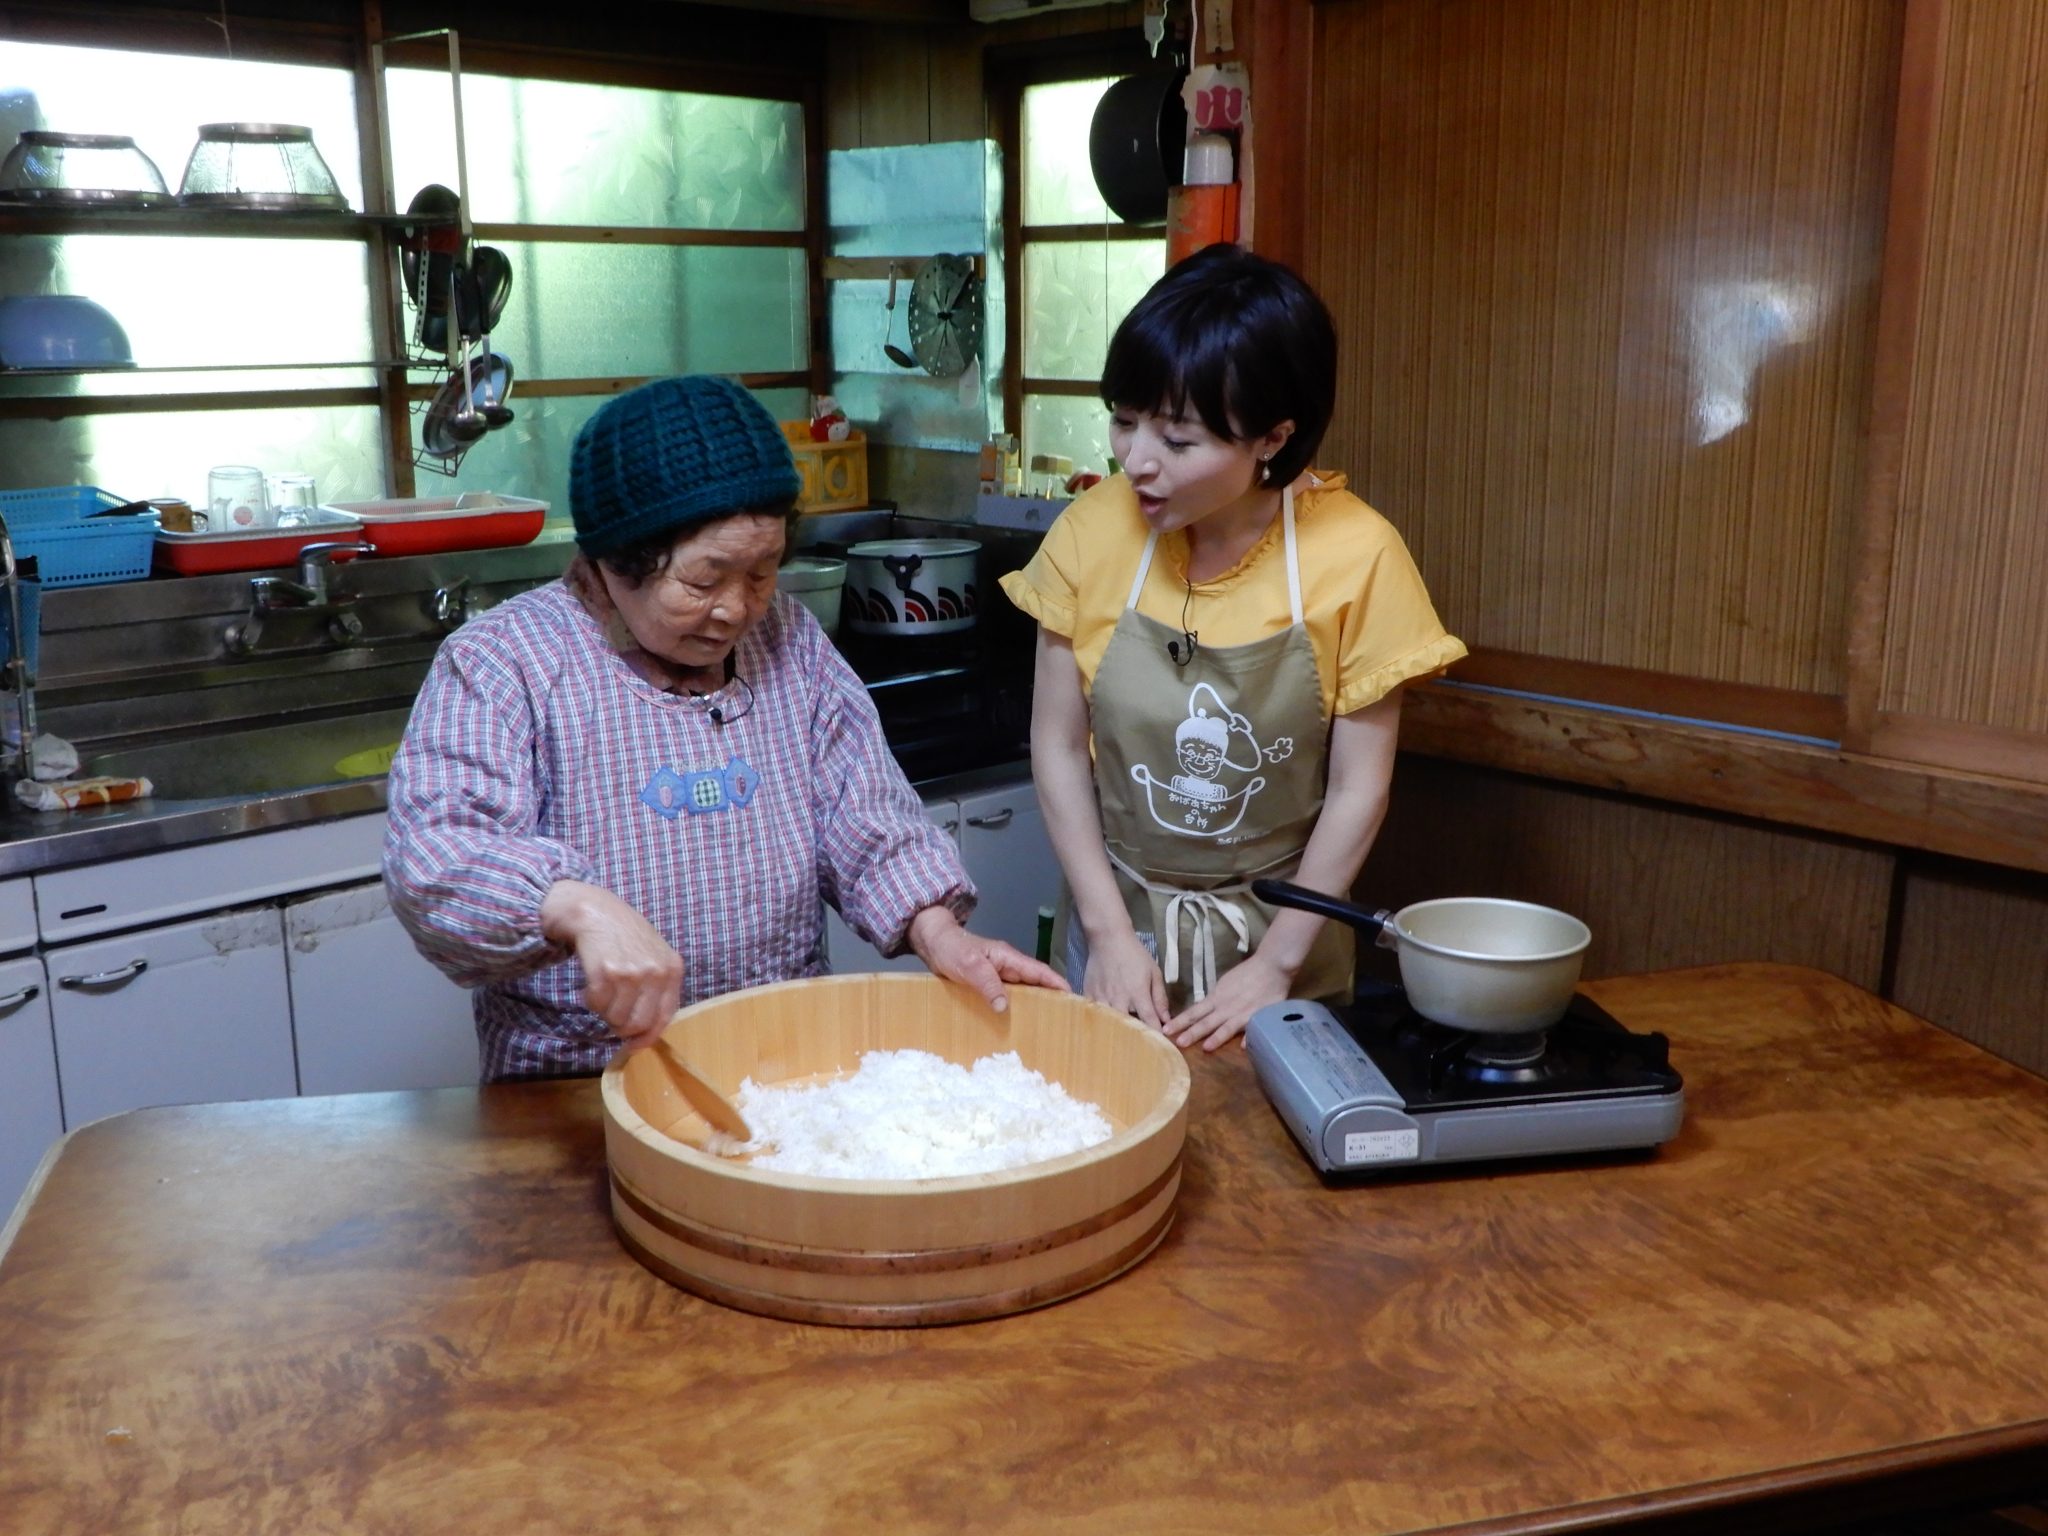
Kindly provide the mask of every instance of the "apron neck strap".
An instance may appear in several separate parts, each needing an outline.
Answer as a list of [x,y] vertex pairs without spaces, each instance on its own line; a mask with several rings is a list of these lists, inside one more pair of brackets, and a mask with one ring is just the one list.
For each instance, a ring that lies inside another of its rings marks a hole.
[[[1297,550],[1293,486],[1283,487],[1282,517],[1287,577],[1292,622],[1297,628],[1303,624],[1303,608]],[[1161,535],[1155,530],[1148,535],[1127,600],[1127,609],[1136,610]]]

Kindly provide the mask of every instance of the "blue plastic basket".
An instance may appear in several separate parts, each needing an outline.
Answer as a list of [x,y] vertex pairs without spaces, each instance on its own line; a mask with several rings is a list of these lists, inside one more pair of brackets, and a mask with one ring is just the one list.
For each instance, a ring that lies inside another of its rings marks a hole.
[[94,486],[75,485],[25,490],[0,491],[0,513],[5,519],[17,558],[35,556],[42,587],[49,588],[114,583],[148,576],[159,517],[153,510],[114,517],[94,517],[90,514],[125,505],[125,499]]

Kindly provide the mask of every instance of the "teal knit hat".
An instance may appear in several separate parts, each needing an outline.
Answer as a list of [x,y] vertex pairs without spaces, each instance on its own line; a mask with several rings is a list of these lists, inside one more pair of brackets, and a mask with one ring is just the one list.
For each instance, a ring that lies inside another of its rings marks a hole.
[[788,510],[802,486],[784,435],[771,414],[740,385],[725,377],[698,375],[659,379],[612,399],[585,423],[573,445],[569,481],[570,509],[579,547],[597,559],[659,534],[677,535],[718,518],[751,509]]

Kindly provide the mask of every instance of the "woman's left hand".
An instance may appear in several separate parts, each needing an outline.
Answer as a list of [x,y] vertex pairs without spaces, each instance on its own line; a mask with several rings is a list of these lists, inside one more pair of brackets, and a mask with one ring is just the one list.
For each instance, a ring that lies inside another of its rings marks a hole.
[[934,906],[920,910],[909,927],[910,946],[934,975],[968,984],[982,994],[996,1012],[1007,1009],[1006,982],[1038,986],[1064,992],[1070,990],[1063,976],[1004,941],[975,934],[964,928],[946,907]]
[[1262,1007],[1286,999],[1293,977],[1256,952],[1224,973],[1204,997],[1167,1022],[1165,1032],[1182,1048],[1199,1043],[1205,1051],[1214,1051],[1242,1034],[1252,1014]]

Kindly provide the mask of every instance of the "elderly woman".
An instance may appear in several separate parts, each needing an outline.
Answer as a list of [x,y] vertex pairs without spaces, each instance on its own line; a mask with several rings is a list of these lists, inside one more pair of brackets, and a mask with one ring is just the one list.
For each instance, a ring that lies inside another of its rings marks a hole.
[[934,973],[970,984],[1000,1010],[1005,981],[1062,986],[1054,972],[1006,944],[965,930],[975,895],[949,839],[931,825],[886,745],[866,691],[805,608],[776,591],[799,480],[777,422],[740,386],[717,377],[655,381],[607,403],[577,436],[570,469],[570,504],[580,552],[561,582],[516,597],[466,625],[440,648],[392,768],[385,876],[394,909],[426,957],[472,987],[487,1079],[588,1073],[658,1034],[679,1004],[754,985],[822,973],[823,901],[887,954],[913,949]]

